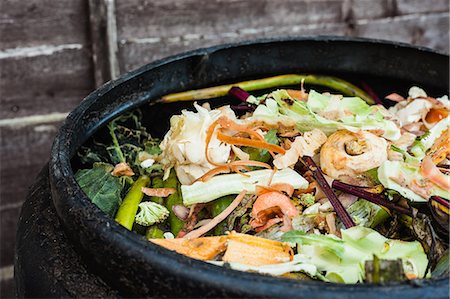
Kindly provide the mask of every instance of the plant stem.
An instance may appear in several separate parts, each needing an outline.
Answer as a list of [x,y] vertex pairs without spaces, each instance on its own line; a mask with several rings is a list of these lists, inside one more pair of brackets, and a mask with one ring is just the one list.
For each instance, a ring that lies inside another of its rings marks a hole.
[[118,140],[114,131],[113,122],[112,122],[108,124],[108,126],[109,132],[113,142],[114,146],[114,148],[119,158],[120,162],[126,163],[126,160],[120,147]]
[[250,91],[266,89],[283,86],[297,85],[302,83],[315,85],[324,86],[343,93],[344,95],[351,96],[357,96],[364,100],[369,104],[373,104],[374,102],[373,98],[363,90],[344,80],[335,77],[303,74],[288,74],[271,77],[235,83],[188,91],[170,94],[164,96],[156,102],[167,103],[186,101],[191,101],[208,99],[226,96],[232,87],[238,87],[244,90]]
[[384,198],[380,195],[369,192],[359,187],[350,185],[339,181],[333,180],[332,187],[343,192],[354,195],[369,201],[378,205],[380,205],[396,212],[407,215],[412,216],[412,213],[410,209],[397,205]]
[[355,224],[348,212],[345,209],[333,191],[324,177],[322,172],[310,156],[304,156],[302,159],[308,168],[312,171],[313,175],[320,187],[327,197],[335,210],[337,215],[341,220],[345,227],[348,228],[355,226]]

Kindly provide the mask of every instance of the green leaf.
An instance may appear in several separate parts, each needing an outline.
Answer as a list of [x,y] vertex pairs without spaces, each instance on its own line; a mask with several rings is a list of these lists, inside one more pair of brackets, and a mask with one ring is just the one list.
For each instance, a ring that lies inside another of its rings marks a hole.
[[121,198],[120,195],[123,187],[119,178],[111,175],[111,172],[113,168],[111,165],[104,163],[94,163],[93,168],[89,169],[78,170],[75,176],[75,178],[82,189],[94,204],[104,212],[111,216],[114,216],[121,202]]

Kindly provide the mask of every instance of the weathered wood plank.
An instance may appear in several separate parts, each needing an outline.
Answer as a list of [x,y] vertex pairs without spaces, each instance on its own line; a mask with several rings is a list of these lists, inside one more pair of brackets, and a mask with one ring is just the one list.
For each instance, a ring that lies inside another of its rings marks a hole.
[[437,13],[439,14],[417,15],[410,15],[385,19],[369,21],[356,21],[354,28],[353,35],[356,36],[398,41],[427,47],[449,53],[449,37],[448,33],[449,23],[449,13]]
[[1,38],[0,49],[5,49],[19,47],[26,47],[47,44],[51,45],[77,43],[88,44],[88,8],[86,0],[29,0],[25,1],[17,0],[0,0],[0,34]]
[[347,28],[346,24],[343,23],[339,24],[308,25],[288,26],[280,26],[239,30],[237,32],[212,35],[207,34],[187,37],[149,39],[137,40],[134,42],[121,43],[119,49],[122,72],[128,71],[158,59],[190,50],[226,43],[233,43],[245,40],[285,36],[306,35],[345,35]]
[[375,19],[394,16],[396,14],[395,5],[395,0],[346,0],[343,5],[343,9],[345,16],[344,18],[349,21],[361,19]]
[[214,35],[219,33],[234,32],[248,28],[255,28],[289,26],[304,24],[316,24],[335,23],[341,20],[341,7],[343,0],[322,0],[318,1],[304,0],[237,0],[233,1],[213,0],[206,1],[192,0],[153,0],[135,1],[117,0],[117,16],[119,39],[131,40],[138,38],[170,37],[187,36],[199,34]]
[[425,0],[427,1],[421,0],[396,0],[396,9],[398,14],[412,14],[421,13],[444,12],[449,12],[449,0]]
[[99,86],[107,81],[118,78],[119,72],[118,52],[117,37],[117,33],[115,9],[115,4],[114,0],[89,0],[90,26],[92,50],[92,54],[94,66],[94,71],[96,86]]
[[6,126],[0,127],[2,137],[0,141],[0,166],[0,179],[2,188],[0,190],[0,210],[4,208],[13,208],[19,203],[24,201],[29,186],[34,182],[35,178],[39,171],[49,159],[51,146],[55,135],[61,122],[53,123],[46,123],[44,119],[41,124],[31,126],[17,127],[8,127]]
[[0,59],[0,101],[2,109],[0,109],[0,119],[39,114],[44,114],[54,112],[66,112],[72,110],[94,87],[94,82],[92,68],[92,62],[87,49],[71,49],[57,52],[51,55],[45,55],[30,57],[26,57],[8,58]]

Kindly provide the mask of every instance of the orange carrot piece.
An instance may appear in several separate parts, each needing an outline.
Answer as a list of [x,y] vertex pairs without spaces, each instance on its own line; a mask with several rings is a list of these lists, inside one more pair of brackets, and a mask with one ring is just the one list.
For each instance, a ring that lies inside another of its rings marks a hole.
[[294,191],[294,189],[291,184],[283,183],[279,183],[268,186],[264,186],[258,185],[256,187],[256,195],[261,195],[265,193],[272,192],[282,192],[286,193],[289,197],[291,197]]
[[218,121],[222,128],[240,132],[247,133],[249,136],[261,141],[264,141],[264,139],[260,134],[253,130],[245,126],[241,125],[238,124],[225,117],[221,117]]
[[218,174],[221,174],[228,173],[231,171],[229,166],[227,165],[223,165],[221,166],[217,166],[217,167],[212,169],[204,174],[200,177],[195,180],[194,183],[198,181],[202,181],[205,182],[212,178],[214,176]]
[[252,166],[261,167],[269,169],[272,167],[269,164],[262,162],[250,160],[247,161],[234,161],[229,163],[225,165],[221,165],[217,167],[212,169],[200,177],[195,180],[194,182],[199,181],[203,181],[203,182],[207,181],[217,174],[229,173],[229,172],[233,171],[243,175],[247,175],[246,174],[241,172],[241,170],[248,170],[247,166]]
[[174,188],[154,188],[142,187],[141,190],[143,193],[149,196],[164,197],[166,197],[176,192],[176,189]]
[[247,146],[256,148],[265,149],[269,151],[271,151],[282,154],[285,154],[286,150],[281,147],[277,145],[268,143],[265,141],[253,140],[248,138],[236,137],[229,136],[224,134],[220,131],[218,131],[217,136],[218,140],[226,143],[236,145],[243,146]]
[[227,236],[216,236],[212,237],[204,237],[190,240],[181,238],[171,239],[150,239],[151,242],[166,248],[168,249],[195,259],[204,260],[210,260],[214,258],[225,251],[227,247],[226,244],[227,240]]

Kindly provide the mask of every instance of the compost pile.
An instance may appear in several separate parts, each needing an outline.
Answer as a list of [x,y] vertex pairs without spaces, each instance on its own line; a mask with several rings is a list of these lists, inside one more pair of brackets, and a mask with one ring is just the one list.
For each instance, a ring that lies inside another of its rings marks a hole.
[[[450,102],[447,96],[432,97],[419,87],[411,87],[406,97],[393,92],[385,97],[392,105],[387,109],[374,95],[340,79],[329,77],[286,75],[170,95],[160,99],[160,103],[193,100],[192,109],[171,117],[169,130],[162,139],[153,138],[141,124],[143,115],[138,111],[122,115],[107,125],[108,136],[93,139],[79,150],[78,156],[84,167],[76,172],[77,182],[94,204],[124,227],[146,237],[149,241],[193,258],[238,270],[297,279],[311,279],[338,283],[387,282],[448,276],[448,223],[450,191],[449,161],[450,149]],[[255,97],[247,92],[259,88],[291,85],[298,80],[297,89],[276,89]],[[239,98],[240,105],[211,108],[215,97]],[[331,92],[319,92],[305,86],[311,84],[320,85]],[[194,102],[212,98],[202,104]]]

